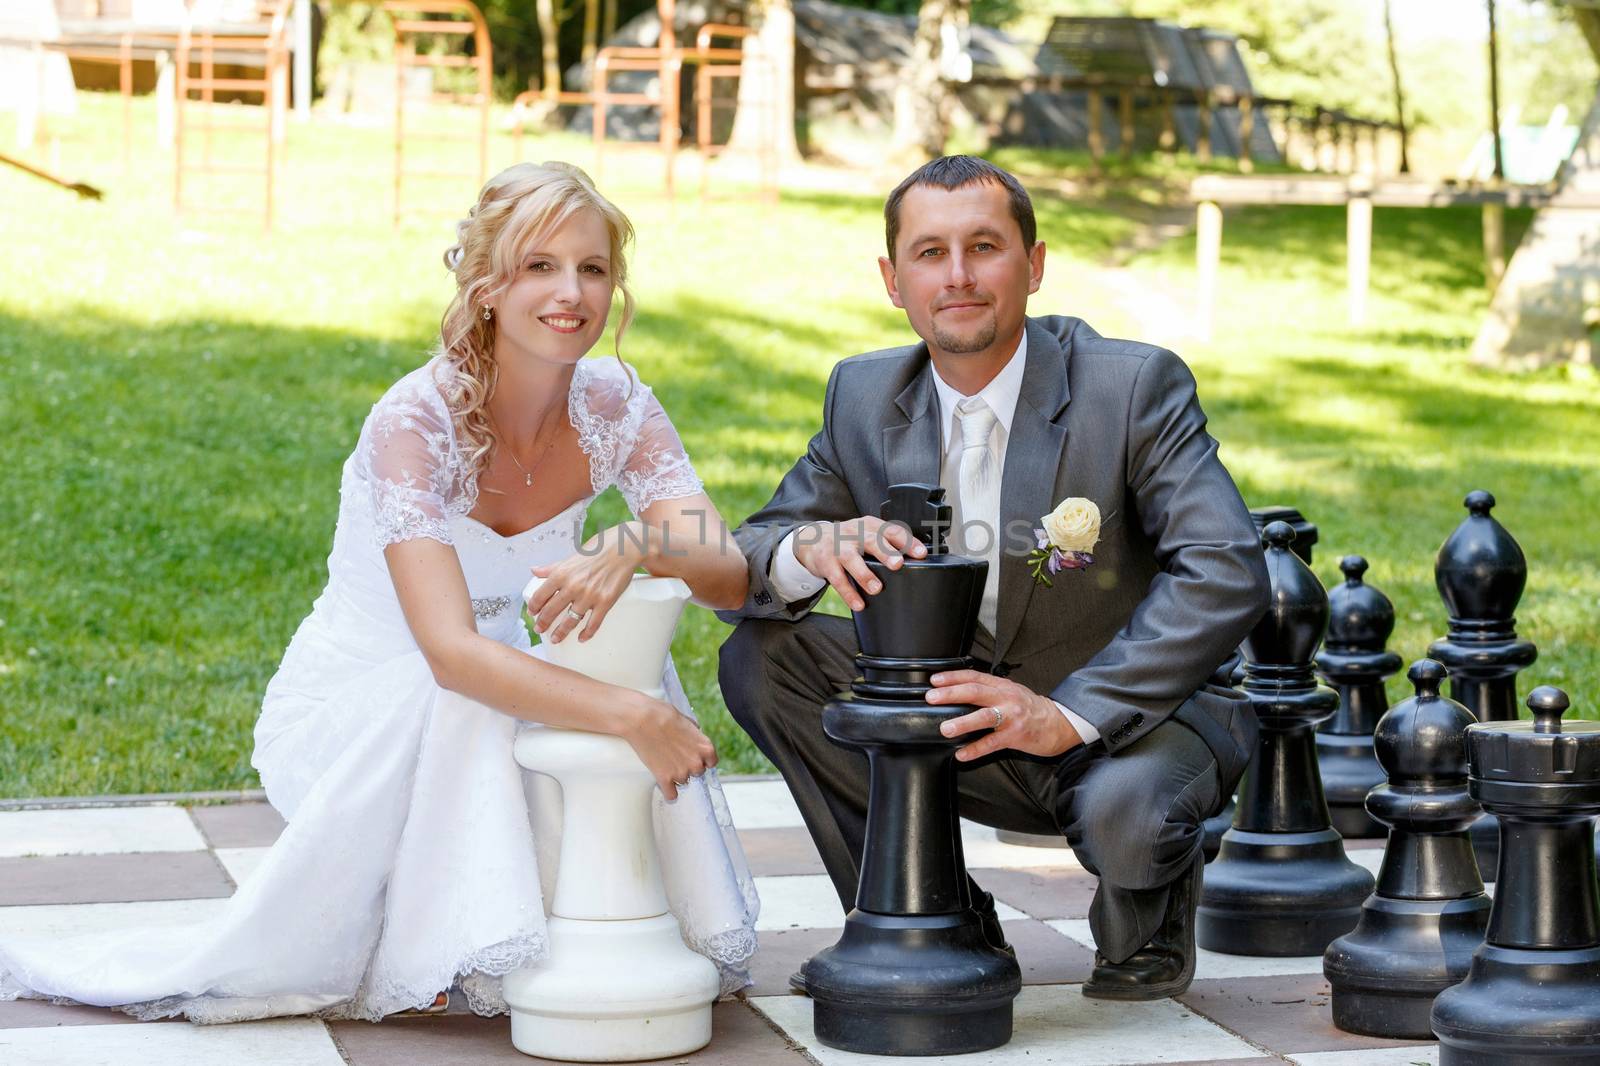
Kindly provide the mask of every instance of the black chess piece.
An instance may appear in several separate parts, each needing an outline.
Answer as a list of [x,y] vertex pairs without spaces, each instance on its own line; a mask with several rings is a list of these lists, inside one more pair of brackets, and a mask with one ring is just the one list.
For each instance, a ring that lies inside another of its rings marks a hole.
[[1335,940],[1324,954],[1324,973],[1332,987],[1332,1018],[1339,1029],[1368,1035],[1416,1039],[1431,1039],[1430,1010],[1438,993],[1465,978],[1473,952],[1483,940],[1491,905],[1479,875],[1468,830],[1480,811],[1469,794],[1466,729],[1475,719],[1464,706],[1438,694],[1447,672],[1440,664],[1424,658],[1407,671],[1416,693],[1387,712],[1376,725],[1373,747],[1388,779],[1366,798],[1368,809],[1379,824],[1391,827],[1374,894],[1365,902],[1356,930]]
[[[1429,645],[1428,657],[1444,664],[1450,673],[1450,694],[1469,709],[1480,722],[1512,721],[1517,718],[1516,674],[1536,660],[1536,645],[1516,637],[1514,613],[1526,585],[1527,563],[1519,544],[1490,513],[1496,501],[1488,491],[1476,490],[1463,501],[1469,513],[1440,547],[1435,564],[1436,586],[1448,613],[1447,635]],[[1486,880],[1495,874],[1499,844],[1498,828],[1491,812],[1486,814],[1473,826],[1472,836],[1481,874]]]
[[1317,578],[1290,549],[1295,531],[1285,522],[1272,522],[1265,530],[1266,559],[1272,591],[1271,605],[1247,638],[1245,690],[1260,720],[1257,749],[1242,782],[1233,826],[1225,833],[1216,860],[1207,868],[1197,919],[1197,941],[1201,947],[1231,954],[1266,956],[1320,955],[1333,939],[1355,928],[1362,903],[1374,888],[1372,874],[1346,857],[1340,835],[1331,825],[1317,765],[1313,729],[1337,709],[1337,694],[1316,682],[1311,661],[1329,621],[1328,598]]
[[1383,682],[1400,668],[1401,658],[1384,647],[1395,626],[1394,606],[1382,592],[1362,581],[1369,564],[1362,556],[1349,555],[1339,561],[1345,581],[1329,592],[1330,620],[1326,641],[1315,659],[1320,674],[1340,695],[1339,711],[1320,726],[1315,737],[1320,771],[1333,825],[1346,839],[1384,836],[1385,828],[1368,813],[1365,801],[1369,791],[1386,780],[1373,752],[1373,729],[1389,707]]
[[1011,1038],[1014,999],[1021,990],[1020,971],[1013,954],[990,943],[970,892],[959,829],[954,751],[973,738],[944,738],[939,725],[975,709],[969,706],[929,705],[923,700],[934,672],[973,667],[966,653],[975,634],[987,563],[945,553],[942,533],[951,519],[941,488],[897,484],[880,512],[886,520],[904,522],[930,549],[925,559],[908,559],[895,571],[873,559],[867,562],[883,587],[854,618],[861,651],[856,660],[862,676],[823,709],[822,727],[833,740],[865,753],[871,777],[865,843],[857,897],[838,942],[809,959],[801,972],[813,1005],[816,1036],[826,1046],[867,1054],[942,1055],[992,1050]]
[[[1319,535],[1317,527],[1303,516],[1298,509],[1282,504],[1249,509],[1249,514],[1259,537],[1273,521],[1285,521],[1296,533],[1290,549],[1308,566],[1312,565],[1313,546],[1317,543]],[[1213,861],[1219,849],[1222,835],[1232,825],[1236,806],[1236,799],[1231,796],[1221,811],[1204,822],[1202,828],[1202,852],[1207,863]],[[1245,679],[1244,662],[1242,655],[1232,674],[1232,684],[1239,687]]]
[[1474,953],[1466,979],[1437,996],[1430,1021],[1440,1041],[1440,1066],[1527,1066],[1540,1063],[1593,1064],[1600,1061],[1600,897],[1592,842],[1594,817],[1600,813],[1600,722],[1561,720],[1570,700],[1561,690],[1543,685],[1528,696],[1533,722],[1494,720],[1467,727],[1470,794],[1499,819],[1501,843],[1494,897],[1485,941]]

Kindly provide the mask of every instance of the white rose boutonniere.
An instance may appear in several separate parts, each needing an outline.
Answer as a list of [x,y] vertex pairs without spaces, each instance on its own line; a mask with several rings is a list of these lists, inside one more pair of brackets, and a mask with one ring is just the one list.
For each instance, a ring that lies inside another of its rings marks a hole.
[[1041,518],[1042,528],[1035,528],[1037,546],[1028,559],[1035,582],[1048,587],[1053,587],[1052,576],[1063,570],[1084,569],[1093,562],[1092,551],[1099,539],[1101,516],[1097,505],[1087,498],[1069,497],[1059,503],[1051,513]]

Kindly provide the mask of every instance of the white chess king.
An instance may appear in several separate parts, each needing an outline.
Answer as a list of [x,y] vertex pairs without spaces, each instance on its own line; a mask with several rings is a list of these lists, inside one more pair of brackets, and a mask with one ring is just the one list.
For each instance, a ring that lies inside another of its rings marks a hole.
[[[555,1059],[602,1062],[647,1060],[689,1053],[711,1041],[711,1005],[720,991],[718,973],[711,961],[685,947],[676,918],[668,912],[651,817],[655,781],[626,741],[612,736],[545,727],[524,730],[515,743],[514,756],[523,768],[554,778],[561,786],[563,809],[559,867],[549,923],[550,954],[546,962],[506,974],[503,993],[511,1012],[513,1045],[524,1053]],[[562,642],[544,644],[549,661],[605,681],[663,697],[662,680],[673,632],[691,590],[679,579],[636,576],[593,638],[581,644],[571,632]],[[538,578],[523,592],[525,601],[539,585]]]

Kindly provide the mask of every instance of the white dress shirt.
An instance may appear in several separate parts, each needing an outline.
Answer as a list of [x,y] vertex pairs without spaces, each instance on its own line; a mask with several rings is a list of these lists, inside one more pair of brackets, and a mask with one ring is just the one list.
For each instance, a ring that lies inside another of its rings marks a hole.
[[[1025,331],[1012,357],[978,394],[996,415],[996,425],[991,443],[997,468],[1003,471],[1007,444],[1026,366],[1027,339]],[[956,420],[956,404],[965,396],[942,379],[935,368],[931,368],[938,403],[941,444],[940,482],[949,492],[958,492],[961,449],[961,432]],[[769,585],[786,602],[805,600],[826,586],[826,582],[810,573],[797,559],[794,548],[795,531],[791,531],[775,549],[769,571]],[[1089,722],[1057,702],[1057,706],[1087,744],[1099,738],[1099,733]],[[998,535],[1000,528],[1000,514],[972,515],[963,513],[960,517],[965,523],[984,522]],[[989,616],[994,616],[997,604],[987,604]]]

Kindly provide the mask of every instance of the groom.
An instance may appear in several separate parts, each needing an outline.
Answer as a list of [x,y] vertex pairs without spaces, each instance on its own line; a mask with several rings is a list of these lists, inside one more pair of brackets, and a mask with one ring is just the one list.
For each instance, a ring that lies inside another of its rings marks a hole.
[[[853,610],[881,588],[862,560],[873,556],[894,569],[926,548],[873,516],[893,483],[942,484],[956,512],[950,550],[991,561],[973,654],[987,669],[935,675],[927,701],[980,707],[944,725],[946,735],[971,737],[957,753],[961,814],[985,824],[1026,833],[1061,833],[1100,882],[1090,912],[1097,962],[1083,994],[1119,1000],[1179,995],[1192,980],[1202,821],[1221,809],[1253,750],[1256,725],[1250,706],[1227,682],[1234,651],[1267,606],[1269,586],[1259,540],[1235,485],[1216,455],[1188,368],[1170,350],[1101,337],[1079,318],[1025,316],[1027,297],[1040,287],[1045,257],[1028,195],[1012,175],[978,158],[956,156],[933,160],[906,178],[885,203],[888,256],[878,260],[886,289],[923,342],[838,362],[827,385],[822,427],[766,505],[734,533],[750,565],[750,599],[721,617],[738,625],[721,650],[720,684],[731,713],[784,775],[846,910],[854,903],[864,835],[868,777],[864,756],[830,742],[819,724],[823,704],[851,684],[857,647],[851,620],[809,612],[830,584]],[[1069,496],[1089,498],[1104,516],[1090,567],[1056,574],[1052,588],[1036,583],[1026,558],[1043,517]],[[1006,946],[989,895],[972,886],[994,946]]]

